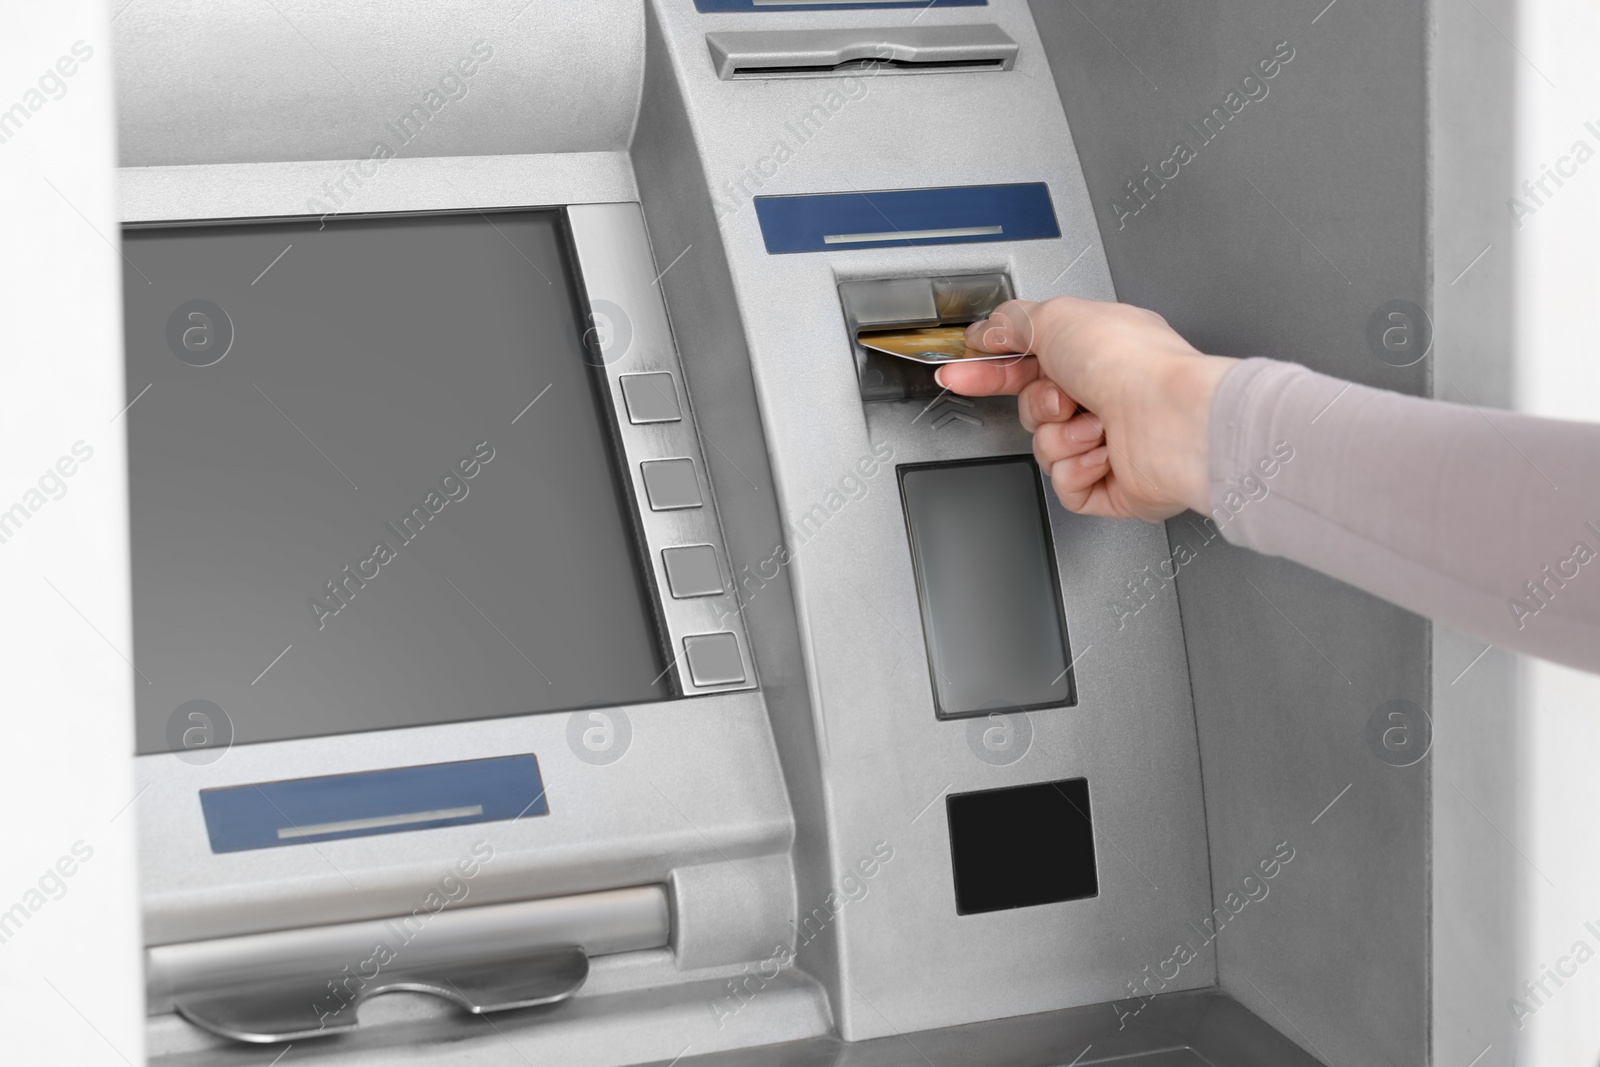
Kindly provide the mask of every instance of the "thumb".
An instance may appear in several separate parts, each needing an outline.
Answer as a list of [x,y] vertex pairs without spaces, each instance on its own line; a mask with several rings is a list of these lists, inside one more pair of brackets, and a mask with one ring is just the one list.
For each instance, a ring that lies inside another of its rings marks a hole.
[[1039,305],[1036,301],[1010,300],[996,307],[987,318],[971,324],[966,330],[966,344],[974,350],[998,354],[1007,353],[1027,354],[1035,351],[1036,331],[1034,327],[1034,312]]

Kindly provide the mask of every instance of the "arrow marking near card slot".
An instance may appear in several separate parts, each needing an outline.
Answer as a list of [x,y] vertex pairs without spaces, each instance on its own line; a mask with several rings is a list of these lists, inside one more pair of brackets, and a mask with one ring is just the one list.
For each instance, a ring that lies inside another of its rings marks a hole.
[[976,406],[973,401],[960,397],[948,396],[935,405],[931,412],[934,416],[932,423],[933,429],[941,429],[955,422],[961,422],[971,426],[984,426],[983,418],[970,410]]

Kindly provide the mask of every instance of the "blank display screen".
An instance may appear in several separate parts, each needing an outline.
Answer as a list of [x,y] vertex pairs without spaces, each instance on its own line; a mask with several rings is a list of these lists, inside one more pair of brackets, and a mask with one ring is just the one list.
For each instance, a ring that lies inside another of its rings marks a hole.
[[266,741],[661,699],[669,695],[650,593],[633,536],[634,521],[613,457],[601,390],[582,337],[577,284],[557,211],[134,228],[125,233],[125,297],[134,651],[139,753],[170,749],[198,706],[209,729],[219,707],[238,742]]
[[948,796],[947,801],[957,913],[965,915],[1095,897],[1098,893],[1093,827],[1087,779],[1075,779]]
[[901,486],[910,538],[937,714],[943,718],[1074,704],[1075,691],[1039,472],[1031,457],[1008,457],[1000,459],[901,468]]

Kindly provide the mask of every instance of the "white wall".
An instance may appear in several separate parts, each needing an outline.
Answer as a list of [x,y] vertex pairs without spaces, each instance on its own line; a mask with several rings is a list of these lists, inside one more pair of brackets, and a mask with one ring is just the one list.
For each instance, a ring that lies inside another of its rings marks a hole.
[[[13,116],[0,147],[0,511],[17,521],[0,544],[0,724],[0,844],[0,1058],[8,1063],[135,1064],[143,1060],[137,898],[133,853],[132,715],[123,432],[120,301],[121,269],[114,218],[112,72],[107,9],[93,0],[8,5],[0,43],[0,113]],[[62,456],[71,476],[50,473]]]
[[[1523,196],[1535,213],[1523,217],[1517,233],[1518,283],[1517,407],[1540,415],[1600,421],[1600,62],[1600,6],[1592,0],[1521,0],[1517,40],[1525,59],[1519,62],[1517,181],[1537,178],[1581,141],[1595,154],[1559,187],[1549,180],[1540,205]],[[1580,966],[1573,957],[1563,968],[1578,973],[1559,987],[1547,979],[1549,992],[1521,1030],[1520,1064],[1590,1067],[1600,1061],[1600,677],[1526,659],[1522,664],[1521,708],[1526,720],[1522,825],[1515,835],[1523,852],[1524,922],[1520,981],[1537,979],[1582,941],[1597,955]]]

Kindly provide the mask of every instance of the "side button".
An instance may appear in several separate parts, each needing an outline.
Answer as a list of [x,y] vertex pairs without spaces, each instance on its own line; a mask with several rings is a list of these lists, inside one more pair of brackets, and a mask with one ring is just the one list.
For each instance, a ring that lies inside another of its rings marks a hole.
[[668,585],[673,598],[678,599],[708,596],[722,593],[724,589],[715,549],[711,544],[663,548],[662,557]]
[[673,375],[666,372],[647,373],[624,375],[619,379],[630,422],[637,425],[681,421],[681,415]]
[[722,686],[743,683],[746,679],[740,656],[737,638],[730,632],[723,632],[684,637],[684,650],[693,684],[698,687]]
[[702,507],[702,502],[693,460],[685,458],[641,462],[640,466],[651,510],[659,511]]

